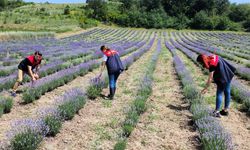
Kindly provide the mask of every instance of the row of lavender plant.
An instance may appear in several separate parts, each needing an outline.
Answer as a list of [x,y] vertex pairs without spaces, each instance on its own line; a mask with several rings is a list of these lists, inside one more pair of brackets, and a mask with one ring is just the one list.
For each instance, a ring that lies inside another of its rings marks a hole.
[[[221,49],[224,53],[229,53],[233,55],[235,55],[244,59],[250,59],[250,55],[247,54],[245,50],[241,49],[235,49],[236,46],[237,48],[237,44],[233,43],[231,39],[230,44],[229,41],[225,41],[223,38],[223,36],[219,37],[216,37],[216,41],[212,42],[211,41],[211,37],[210,35],[209,40],[207,36],[205,38],[208,40],[197,40],[201,38],[197,36],[191,36],[189,32],[188,36],[186,32],[181,32],[182,36],[186,39],[189,38],[191,40],[191,37],[195,37],[195,40],[192,40],[193,41],[197,42],[203,45],[204,46],[211,46],[217,49]],[[241,43],[241,44],[245,45],[242,43]],[[217,41],[218,40],[220,41]]]
[[[73,66],[76,65],[80,64],[83,60],[84,62],[88,61],[83,59],[78,61],[73,61],[72,63],[68,62],[64,62],[61,60],[56,61],[53,63],[49,64],[45,66],[41,69],[40,77],[43,77],[54,73],[61,70],[66,69],[72,66],[72,64],[73,62]],[[1,83],[0,86],[0,90],[7,89],[11,88],[15,82],[16,74],[13,74],[9,76],[4,78],[0,78]],[[80,49],[79,54],[72,56],[68,56],[66,60],[71,59],[83,57],[89,54],[92,51],[90,51],[87,49],[84,50]],[[94,54],[98,51],[95,50],[95,51],[91,53],[93,54],[87,59],[90,60],[94,58],[96,59],[100,57],[98,54],[99,57],[95,57],[98,56]],[[135,42],[129,42],[130,45],[126,44],[128,43],[123,44],[124,47],[129,48],[136,44]],[[28,81],[29,78],[25,78],[24,82]],[[73,52],[76,53],[76,51]],[[115,43],[118,44],[120,43]],[[94,48],[97,49],[99,48]],[[137,43],[139,43],[138,41]],[[112,43],[111,45],[113,45]],[[82,52],[83,51],[85,52]]]
[[218,48],[218,46],[209,44],[209,41],[207,41],[205,45],[205,43],[200,43],[190,39],[191,38],[185,35],[183,35],[184,38],[190,42],[198,43],[200,45],[204,47],[209,47],[209,49],[210,49],[221,55],[226,58],[230,60],[238,62],[242,64],[245,64],[247,67],[249,63],[249,60],[248,62],[249,57],[245,57],[245,56],[241,54],[243,53],[232,52],[234,51],[228,51],[224,49]]
[[146,104],[147,99],[148,99],[152,92],[152,87],[154,70],[155,70],[157,62],[158,59],[162,49],[161,44],[161,40],[159,39],[157,43],[157,48],[151,59],[151,61],[147,64],[145,72],[143,77],[141,81],[140,82],[140,87],[138,88],[136,96],[133,102],[129,107],[127,112],[125,113],[126,117],[122,124],[122,132],[120,135],[118,142],[114,145],[114,150],[123,150],[126,148],[127,140],[126,140],[130,135],[135,127],[139,119],[140,115],[144,113],[147,109]]
[[[91,61],[85,63],[81,63],[81,64],[74,67],[69,68],[58,72],[49,76],[48,76],[36,81],[34,85],[32,90],[27,89],[25,93],[23,95],[23,99],[25,103],[29,103],[34,101],[34,100],[38,99],[45,93],[65,84],[80,75],[84,75],[89,71],[93,70],[95,68],[99,67],[100,64],[101,63],[95,60],[91,60]],[[137,49],[132,49],[129,51],[122,49],[120,52],[121,56],[125,55],[132,52],[133,51]],[[141,43],[137,43],[139,44],[135,46],[142,46],[142,44]],[[30,84],[31,83],[24,85],[28,88]]]
[[[61,86],[67,83],[75,78],[80,75],[82,76],[86,74],[87,72],[92,70],[97,67],[98,67],[99,63],[97,61],[93,60],[92,61],[84,63],[81,64],[73,68],[70,68],[59,72],[53,75],[45,77],[40,80],[35,84],[33,86],[34,89],[28,91],[23,95],[24,103],[29,103],[35,100],[41,98],[39,97],[48,91],[50,91],[59,86]],[[130,48],[130,46],[134,48],[132,49],[124,50],[121,46],[120,48],[122,49],[119,49],[120,55],[123,56],[128,54],[140,48],[146,43],[142,41],[143,42],[139,42],[135,45],[134,46],[132,45],[126,47],[126,43],[125,46],[126,48]],[[26,83],[27,89],[29,84],[27,84]],[[12,105],[11,106],[9,109],[11,109]]]
[[[82,50],[82,48],[90,48],[85,46],[87,45],[83,45],[84,41],[71,43],[64,45],[66,44],[61,45],[58,43],[62,43],[57,41],[56,42],[54,42],[58,44],[52,46],[46,47],[48,46],[36,46],[31,48],[35,48],[37,50],[41,49],[46,57],[46,59],[50,59],[50,57],[54,58],[51,60],[55,60],[56,59],[55,57],[57,53],[61,54],[63,49],[64,53],[64,55],[69,52],[71,53],[68,53],[72,55],[71,49],[73,48],[75,53],[74,54],[74,55],[78,55],[77,54],[75,50],[77,49]],[[13,67],[17,66],[14,63],[14,66],[10,66],[10,69],[9,69],[5,67],[5,69],[0,71],[0,76],[6,76],[16,70]],[[113,39],[117,41],[115,38],[117,38],[117,37],[120,32],[116,32],[114,37],[113,36],[114,33],[110,33],[104,36],[109,36],[113,37],[113,38]],[[14,59],[8,58],[6,63],[8,62],[11,64],[10,62],[15,62],[18,60]],[[26,55],[30,52],[30,48],[26,48],[28,49],[24,51],[21,51]],[[91,47],[95,46],[93,45],[99,46],[96,44],[96,39],[92,39],[95,43],[88,45]],[[21,46],[17,48],[21,50],[23,49],[23,46]],[[113,42],[111,41],[105,41],[108,43]],[[26,45],[30,45],[30,42],[29,44]],[[5,63],[4,61],[3,65]],[[132,31],[131,29],[130,32]],[[123,33],[125,33],[124,31]],[[125,34],[124,36],[126,36]],[[98,35],[97,37],[99,37]],[[49,40],[48,42],[50,42]],[[47,51],[44,51],[45,50]],[[27,53],[24,53],[25,52]],[[51,55],[52,54],[54,55]]]
[[[231,84],[231,93],[235,100],[240,103],[243,103],[243,107],[249,114],[250,112],[250,91],[241,83],[235,79],[234,78]],[[186,55],[199,67],[201,67],[196,61],[196,59],[198,55],[195,53],[184,47],[177,42],[172,39],[170,39],[171,42],[176,48],[180,50]],[[207,74],[207,71],[203,69],[202,71],[206,74]],[[166,44],[167,44],[169,45],[170,44],[166,42]]]
[[74,115],[78,113],[81,108],[85,105],[86,101],[86,97],[84,92],[81,89],[75,88],[68,91],[62,96],[57,99],[53,105],[49,107],[43,108],[37,111],[37,116],[34,118],[29,118],[13,121],[11,124],[11,129],[7,132],[6,137],[7,135],[7,141],[2,141],[0,145],[0,149],[26,150],[33,150],[37,149],[42,141],[46,137],[52,137],[59,133],[62,126],[63,121],[73,119]]
[[[194,44],[186,39],[182,38],[181,39],[183,42],[182,42],[179,40],[176,41],[183,46],[189,49],[198,53],[200,53],[209,54],[214,53],[214,49],[213,48],[209,48],[203,47],[204,46],[197,44],[199,43]],[[237,74],[241,77],[247,80],[250,80],[250,68],[247,68],[241,65],[237,64],[233,62],[229,62],[232,63],[235,67],[236,65],[237,70]],[[226,53],[221,53],[218,51],[216,51],[216,53],[222,56],[227,58],[227,57],[223,55]],[[186,43],[183,43],[184,41]]]
[[[46,57],[46,59],[54,58],[51,60],[55,60],[55,57],[57,53],[61,54],[63,49],[64,52],[64,55],[69,52],[71,52],[68,54],[72,54],[71,50],[72,48],[76,49],[89,48],[85,46],[87,45],[83,45],[81,44],[85,42],[84,41],[71,43],[64,45],[66,44],[61,45],[58,43],[62,43],[57,41],[53,43],[57,43],[56,45],[48,46],[50,47],[44,46],[36,46],[32,48],[36,48],[36,50],[41,49]],[[4,70],[1,70],[0,75],[4,76],[8,75],[14,71],[16,70],[13,67],[17,68],[14,66],[16,65],[8,67],[11,69],[6,68],[6,66]],[[114,38],[117,38],[117,36],[122,32],[114,32],[112,35],[111,33],[110,33],[104,36],[109,36],[113,37],[113,40],[114,40],[118,41]],[[6,63],[12,64],[9,62],[15,62],[18,60],[14,59],[8,58]],[[30,48],[26,48],[28,49],[24,51],[21,51],[26,55],[30,52]],[[132,30],[127,30],[127,33],[123,32],[121,33],[124,33],[124,36],[129,33],[132,33]],[[93,47],[95,43],[96,47],[97,46],[96,41],[97,40],[93,39],[91,40],[94,41],[96,42],[94,43],[90,45],[89,46]],[[23,48],[22,44],[18,49],[22,50]],[[30,46],[31,43],[26,44]],[[76,50],[74,54],[78,54],[76,52]],[[112,41],[108,42],[108,43],[112,42]],[[115,33],[114,37],[113,36],[113,35]],[[47,49],[46,50],[46,51],[43,50]],[[3,65],[5,63],[4,61]],[[119,39],[121,38],[120,36]],[[121,29],[120,31],[122,31]],[[98,35],[97,37],[99,37]],[[48,42],[50,42],[49,40]],[[42,44],[44,44],[43,42]],[[25,52],[27,53],[24,53]],[[15,54],[16,56],[16,53]],[[52,54],[54,55],[51,55]]]
[[[13,122],[10,130],[7,134],[8,140],[4,142],[0,142],[0,148],[6,149],[9,148],[16,150],[37,149],[42,141],[46,136],[54,136],[59,133],[62,126],[63,120],[71,120],[74,116],[83,107],[86,102],[86,94],[79,89],[73,89],[66,92],[63,96],[58,98],[53,106],[53,107],[44,108],[38,111],[38,117],[34,118],[18,120]],[[139,50],[141,51],[136,54],[129,56],[135,58],[141,55],[147,51],[146,48],[143,50]],[[152,46],[152,39],[147,47]]]
[[[106,74],[102,80],[99,76],[99,75],[90,80],[90,85],[87,89],[87,95],[89,99],[96,99],[101,94],[102,90],[108,86],[108,78]],[[155,37],[150,40],[150,42],[144,47],[143,47],[132,54],[126,58],[122,60],[122,64],[124,65],[126,71],[136,60],[137,60],[146,52],[151,48],[154,42],[155,38]],[[119,53],[121,57],[122,54],[123,53]]]
[[215,118],[211,116],[211,109],[208,107],[206,105],[203,97],[198,90],[189,72],[182,61],[176,54],[175,50],[176,50],[170,43],[166,42],[166,46],[172,53],[173,51],[174,60],[173,58],[175,69],[181,81],[183,88],[183,93],[186,98],[190,104],[191,105],[190,110],[193,114],[193,119],[199,131],[201,140],[203,147],[204,150],[218,149],[225,150],[225,149],[229,150],[233,149],[232,139],[230,134],[222,127],[219,121]]
[[[249,39],[249,35],[247,36],[241,35],[235,36],[231,34],[231,35],[229,34],[218,36],[215,34],[206,33],[205,35],[204,33],[199,35],[206,39],[208,39],[208,41],[212,41],[207,37],[215,37],[216,39],[217,40],[213,40],[214,45],[215,44],[226,45],[224,46],[231,48],[235,48],[233,49],[237,48],[237,52],[238,51],[245,53],[246,53],[248,49],[249,50],[250,46],[249,48],[249,43],[250,41],[246,39]],[[231,36],[226,36],[229,35]],[[232,39],[229,39],[230,38]]]

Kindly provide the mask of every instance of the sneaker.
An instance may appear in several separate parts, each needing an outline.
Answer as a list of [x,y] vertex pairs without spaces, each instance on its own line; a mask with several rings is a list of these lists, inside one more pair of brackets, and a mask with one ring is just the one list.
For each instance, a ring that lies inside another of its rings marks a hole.
[[16,92],[12,91],[11,90],[11,95],[12,97],[16,97]]
[[224,116],[228,116],[229,114],[229,112],[224,110],[224,108],[221,112],[220,110],[220,114]]
[[220,112],[216,111],[214,111],[213,114],[214,117],[221,118],[221,116]]
[[107,97],[109,100],[113,100],[114,98],[115,97],[109,94]]

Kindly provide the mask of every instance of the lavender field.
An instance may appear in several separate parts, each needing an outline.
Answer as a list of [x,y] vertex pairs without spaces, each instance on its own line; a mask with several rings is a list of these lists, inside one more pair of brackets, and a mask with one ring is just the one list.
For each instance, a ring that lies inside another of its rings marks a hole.
[[[11,149],[18,150],[81,150],[98,149],[103,150],[110,149],[121,150],[125,149],[134,150],[196,149],[213,150],[250,150],[250,34],[244,33],[226,32],[190,31],[121,28],[109,27],[94,27],[81,33],[61,38],[54,38],[52,35],[23,40],[19,39],[2,41],[0,47],[0,149],[7,150]],[[208,74],[196,61],[198,54],[216,54],[222,57],[236,67],[237,71],[231,85],[232,100],[229,117],[215,118],[212,114],[215,104],[216,86],[213,84],[205,95],[201,95],[201,91],[206,85]],[[99,78],[100,68],[103,55],[100,50],[101,44],[118,51],[125,69],[118,79],[118,86],[116,95],[113,101],[104,99],[102,95],[107,95],[109,91],[107,74],[105,69],[103,76]],[[44,58],[39,74],[41,78],[33,83],[26,75],[15,97],[11,97],[9,92],[15,83],[17,75],[17,66],[21,60],[36,50],[42,51]]]

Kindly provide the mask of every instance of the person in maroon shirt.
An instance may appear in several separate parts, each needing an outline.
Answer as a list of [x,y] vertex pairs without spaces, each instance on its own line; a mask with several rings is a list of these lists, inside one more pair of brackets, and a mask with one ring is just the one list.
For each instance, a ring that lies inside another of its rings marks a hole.
[[[38,79],[39,79],[38,70],[40,66],[42,59],[42,54],[38,51],[37,50],[34,54],[34,55],[29,56],[22,60],[18,66],[18,73],[16,83],[15,83],[11,93],[11,94],[14,98],[16,96],[16,92],[19,86],[23,80],[23,78],[24,74],[25,74],[29,75],[32,81],[33,82]],[[36,71],[32,71],[35,69],[36,69]]]

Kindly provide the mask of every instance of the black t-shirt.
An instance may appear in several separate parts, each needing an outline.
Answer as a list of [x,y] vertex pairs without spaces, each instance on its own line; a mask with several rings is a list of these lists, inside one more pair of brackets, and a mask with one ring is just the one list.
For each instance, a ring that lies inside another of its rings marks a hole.
[[[29,60],[28,58],[24,58],[26,59],[22,60],[18,66],[18,70],[19,69],[23,71],[28,72],[28,66],[32,66],[32,64]],[[34,69],[34,67],[31,68]]]

